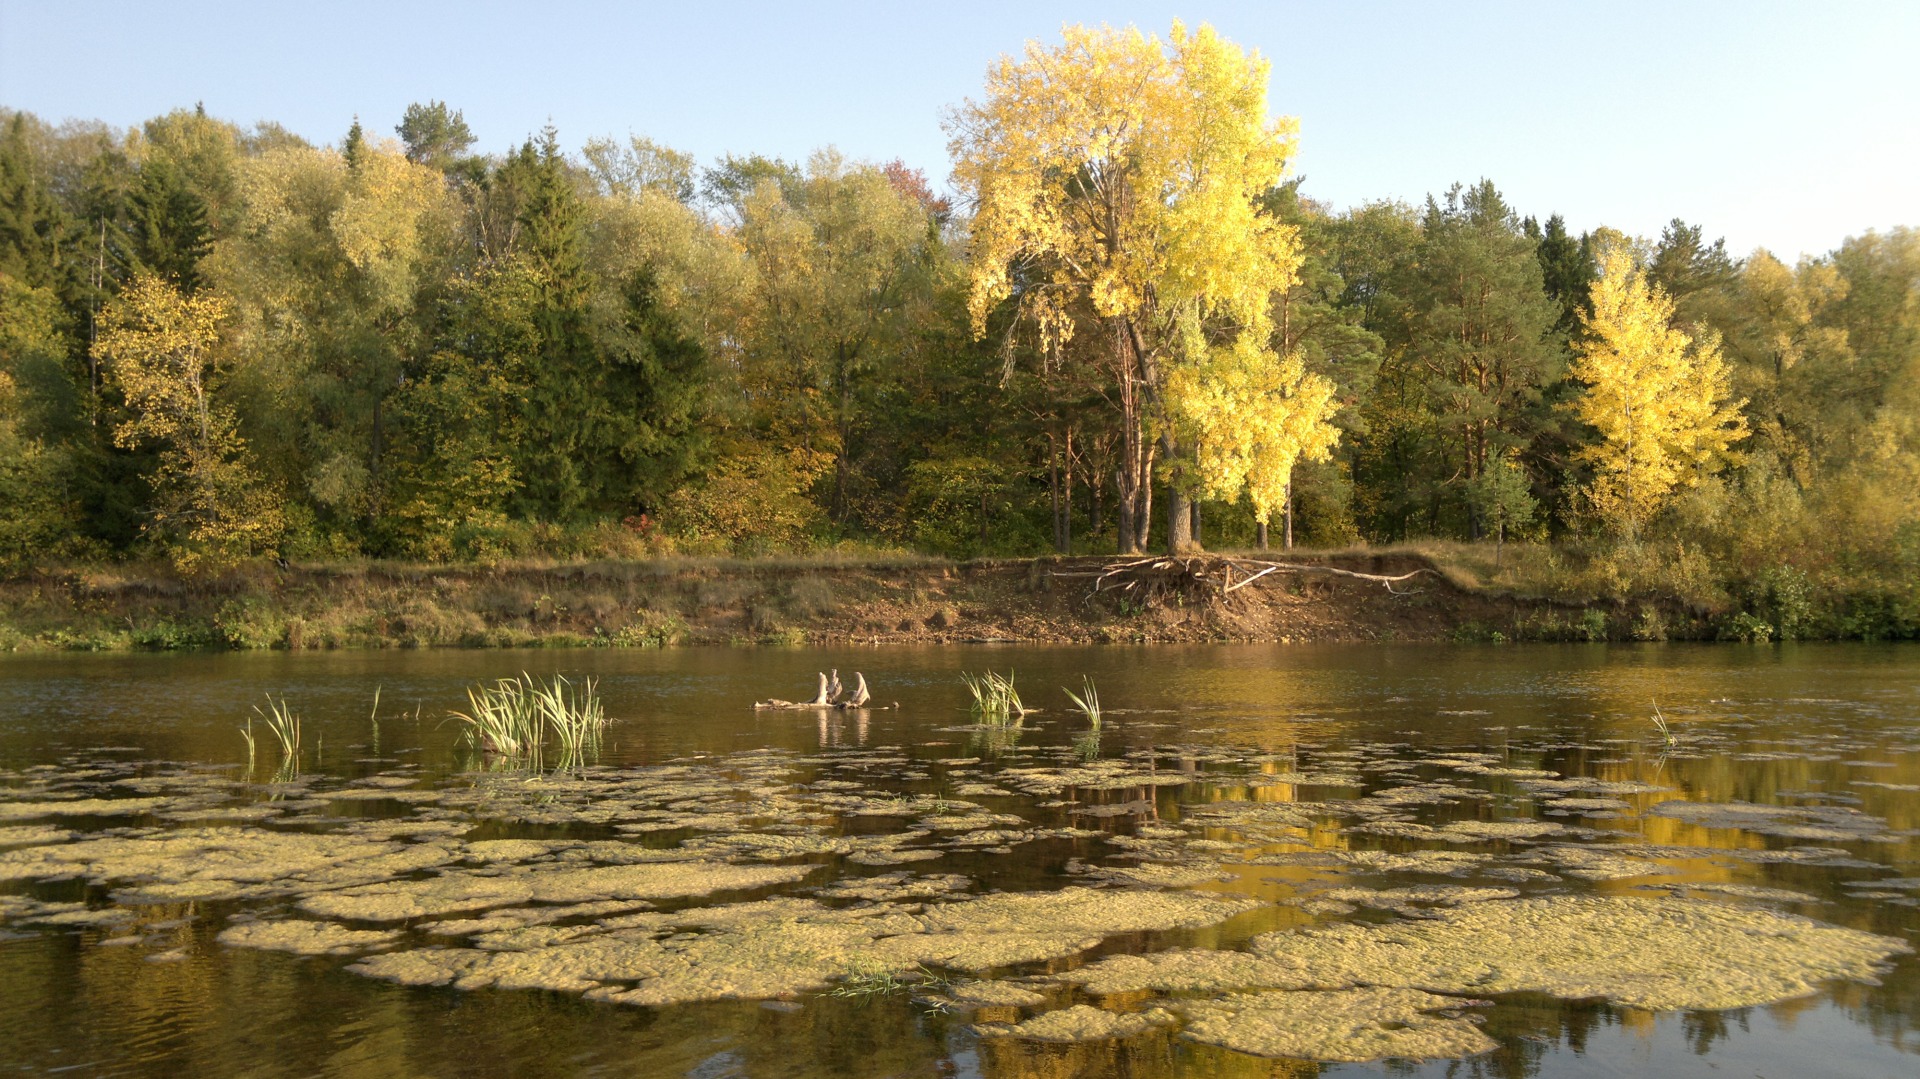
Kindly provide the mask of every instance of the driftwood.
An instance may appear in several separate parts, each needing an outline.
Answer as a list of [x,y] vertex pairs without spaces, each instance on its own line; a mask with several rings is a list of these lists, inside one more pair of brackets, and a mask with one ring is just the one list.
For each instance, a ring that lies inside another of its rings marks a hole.
[[1092,592],[1096,594],[1106,590],[1132,590],[1144,584],[1186,584],[1211,589],[1224,596],[1275,573],[1325,574],[1380,584],[1392,595],[1411,595],[1419,590],[1397,590],[1393,586],[1433,571],[1424,567],[1399,575],[1373,574],[1319,565],[1279,562],[1238,557],[1194,556],[1160,556],[1113,562],[1094,570],[1053,571],[1050,576],[1065,578],[1091,578],[1094,582]]
[[812,701],[794,702],[775,698],[754,703],[755,710],[884,710],[898,708],[897,702],[887,705],[871,705],[871,695],[863,674],[855,672],[856,684],[853,694],[844,700],[839,699],[844,691],[835,669],[832,674],[818,673],[818,692]]

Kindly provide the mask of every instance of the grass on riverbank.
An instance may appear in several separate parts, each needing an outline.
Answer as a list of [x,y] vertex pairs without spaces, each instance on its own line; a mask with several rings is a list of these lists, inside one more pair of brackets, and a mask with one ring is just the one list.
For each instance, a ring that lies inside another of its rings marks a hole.
[[[1230,598],[1242,614],[1250,601],[1272,608],[1262,619],[1200,626],[1192,609],[1167,612],[1131,596],[1074,602],[1046,577],[1051,559],[956,562],[912,554],[839,551],[761,559],[676,557],[642,561],[533,560],[467,565],[367,562],[282,566],[257,563],[214,576],[184,577],[162,566],[132,564],[44,569],[0,581],[0,651],[377,648],[398,647],[658,647],[689,643],[801,643],[824,640],[1024,640],[1326,639],[1585,640],[1896,638],[1920,636],[1920,574],[1838,560],[1808,570],[1786,562],[1737,562],[1682,544],[1611,545],[1422,543],[1331,552],[1264,552],[1277,560],[1430,566],[1445,580],[1367,610],[1376,597],[1282,576]],[[1418,627],[1399,617],[1411,609],[1422,613]]]

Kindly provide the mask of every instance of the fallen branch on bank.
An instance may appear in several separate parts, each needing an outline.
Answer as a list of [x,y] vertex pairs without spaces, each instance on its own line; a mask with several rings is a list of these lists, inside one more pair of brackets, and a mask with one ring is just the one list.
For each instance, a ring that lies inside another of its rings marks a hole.
[[1189,585],[1212,590],[1224,596],[1275,573],[1322,574],[1380,584],[1392,595],[1413,595],[1420,590],[1399,590],[1393,586],[1434,571],[1424,567],[1396,575],[1368,573],[1327,566],[1232,557],[1197,556],[1159,556],[1112,562],[1098,569],[1050,572],[1052,577],[1093,579],[1093,594],[1108,590],[1132,590],[1144,585]]

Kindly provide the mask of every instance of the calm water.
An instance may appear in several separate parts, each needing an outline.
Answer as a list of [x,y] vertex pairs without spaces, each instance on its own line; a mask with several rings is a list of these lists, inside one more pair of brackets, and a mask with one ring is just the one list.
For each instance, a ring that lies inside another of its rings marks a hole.
[[[1084,953],[992,972],[1031,985],[1112,952],[1239,946],[1258,934],[1335,921],[1382,922],[1426,911],[1323,894],[1340,888],[1493,887],[1525,895],[1670,896],[1792,914],[1916,943],[1920,917],[1920,650],[1892,646],[1108,647],[57,657],[0,657],[0,859],[101,838],[146,842],[211,827],[249,835],[373,835],[397,820],[421,826],[391,844],[514,839],[669,850],[684,842],[734,864],[815,866],[803,880],[653,904],[663,910],[808,895],[848,878],[939,879],[934,892],[880,898],[909,908],[992,893],[1136,885],[1109,872],[1146,863],[1219,866],[1219,878],[1176,888],[1258,898],[1262,906],[1209,928],[1123,933]],[[142,893],[185,869],[114,863],[0,876],[0,1068],[8,1072],[116,1075],[1163,1076],[1181,1075],[1910,1076],[1920,1073],[1920,960],[1901,956],[1876,986],[1844,981],[1788,1002],[1725,1011],[1657,1012],[1521,993],[1479,1011],[1498,1049],[1462,1060],[1338,1065],[1267,1059],[1194,1043],[1168,1027],[1124,1038],[1065,1045],[978,1032],[1040,1010],[968,1009],[907,992],[638,1006],[588,1000],[577,990],[396,985],[348,968],[369,954],[462,944],[425,917],[353,927],[388,932],[385,942],[312,957],[220,942],[220,933],[258,918],[299,917],[300,891]],[[596,677],[613,721],[594,766],[547,780],[487,769],[444,718],[474,682],[522,672]],[[1017,731],[974,729],[958,672],[1014,668],[1027,702],[1045,708]],[[939,855],[878,864],[822,847],[781,858],[742,853],[740,835],[861,839],[918,827],[910,845]],[[884,709],[856,715],[753,711],[755,698],[810,696],[816,670],[863,671]],[[263,743],[250,776],[238,724],[271,691],[306,717],[297,776]],[[1258,833],[1200,823],[1209,804],[1313,802],[1313,824]],[[989,840],[848,808],[888,797],[997,823]],[[573,809],[638,782],[689,784],[686,800],[657,795],[649,813],[571,820]],[[1088,769],[1158,777],[1152,785],[1039,790],[1031,777]],[[1109,714],[1096,738],[1058,690],[1092,676]],[[1571,848],[1630,851],[1642,871],[1578,874]],[[139,813],[39,811],[63,801],[153,798]],[[1402,788],[1441,791],[1390,814],[1343,814]],[[1436,850],[1463,852],[1457,867],[1374,858]],[[1462,837],[1460,822],[1556,826]],[[1656,700],[1678,736],[1669,747],[1648,722]],[[452,862],[393,874],[419,881],[452,871]]]

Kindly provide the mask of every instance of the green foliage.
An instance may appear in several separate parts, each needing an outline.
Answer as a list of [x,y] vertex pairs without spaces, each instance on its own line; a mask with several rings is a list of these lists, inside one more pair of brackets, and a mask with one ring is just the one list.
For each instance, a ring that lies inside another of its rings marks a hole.
[[407,107],[401,120],[394,129],[405,145],[408,160],[446,170],[459,164],[476,140],[467,124],[461,111],[450,109],[443,101],[433,100],[425,104],[413,103]]
[[1771,624],[1746,611],[1739,611],[1725,621],[1720,628],[1721,639],[1753,643],[1767,643],[1774,637],[1775,629]]
[[[799,162],[749,154],[704,163],[642,137],[592,140],[571,156],[550,128],[505,154],[480,156],[461,112],[430,100],[407,107],[388,142],[371,121],[335,148],[313,146],[270,123],[244,130],[191,108],[121,131],[0,109],[0,562],[8,573],[62,560],[169,556],[188,568],[234,566],[276,554],[307,561],[399,556],[431,561],[775,553],[883,543],[960,557],[1108,551],[1143,542],[1137,513],[1122,534],[1120,474],[1148,479],[1156,509],[1197,458],[1189,444],[1159,441],[1145,401],[1122,423],[1115,402],[1145,385],[1090,306],[1117,294],[1042,304],[1037,266],[1007,264],[1008,301],[981,311],[979,340],[967,304],[978,229],[914,170],[819,153]],[[1619,636],[1916,637],[1920,622],[1920,233],[1907,227],[1849,237],[1830,253],[1788,264],[1761,250],[1739,258],[1699,225],[1674,220],[1657,239],[1570,233],[1559,214],[1523,218],[1487,180],[1409,206],[1385,201],[1333,211],[1298,180],[1264,181],[1250,211],[1299,237],[1297,273],[1239,314],[1272,330],[1258,343],[1331,384],[1339,440],[1329,460],[1297,465],[1273,530],[1307,545],[1493,540],[1485,583],[1615,610]],[[1701,342],[1717,336],[1750,434],[1719,472],[1647,508],[1628,539],[1594,531],[1598,431],[1574,422],[1564,361],[1594,313],[1596,251],[1627,249],[1676,303],[1671,325]],[[427,609],[295,623],[239,603],[180,625],[153,621],[29,636],[36,645],[83,648],[318,645],[385,639],[514,643],[530,632]],[[832,604],[801,587],[758,604],[756,634],[789,634]],[[1205,542],[1251,547],[1255,516],[1246,499],[1201,506]],[[648,647],[686,632],[673,618],[638,612],[584,643]],[[1561,616],[1525,634],[1604,638],[1611,627]],[[1211,316],[1181,323],[1202,346],[1231,338],[1234,327]],[[1043,311],[1086,332],[1049,337],[1024,318]]]

